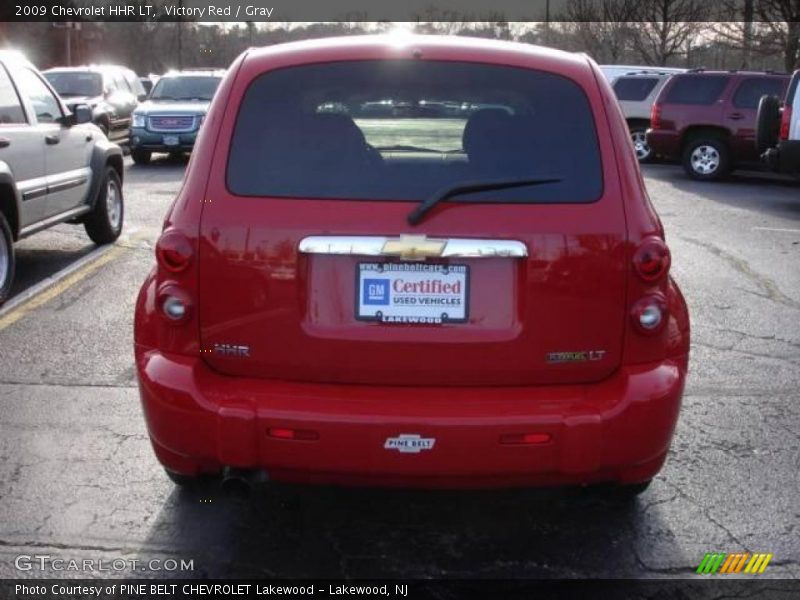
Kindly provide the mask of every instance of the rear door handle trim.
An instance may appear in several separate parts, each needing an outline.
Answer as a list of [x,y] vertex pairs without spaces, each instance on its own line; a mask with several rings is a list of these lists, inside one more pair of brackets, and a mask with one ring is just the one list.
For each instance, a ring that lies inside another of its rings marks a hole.
[[744,115],[740,113],[733,113],[728,116],[729,119],[734,120],[740,120],[744,118]]
[[45,135],[45,140],[46,144],[50,145],[54,145],[59,143],[61,138],[57,135],[47,135],[46,137]]
[[0,137],[0,148],[5,148],[10,146],[11,144],[11,140],[7,138],[3,137]]

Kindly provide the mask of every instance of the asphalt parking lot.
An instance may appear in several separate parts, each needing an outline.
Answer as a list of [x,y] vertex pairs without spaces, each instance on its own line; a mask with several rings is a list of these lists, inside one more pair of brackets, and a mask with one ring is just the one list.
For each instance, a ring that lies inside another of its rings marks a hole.
[[[800,183],[754,174],[738,175],[725,182],[701,184],[689,181],[680,168],[668,165],[645,166],[644,173],[651,196],[665,224],[673,256],[673,271],[690,305],[693,329],[691,369],[682,414],[668,464],[648,491],[629,505],[599,494],[563,489],[465,492],[431,492],[266,485],[243,500],[230,497],[213,484],[188,493],[177,490],[163,474],[149,447],[135,385],[132,352],[132,320],[135,295],[153,260],[152,250],[164,213],[179,186],[185,163],[159,159],[145,168],[126,160],[126,226],[122,239],[98,256],[81,227],[63,225],[18,244],[17,301],[0,313],[0,577],[43,576],[53,571],[17,571],[15,557],[32,554],[90,560],[183,558],[193,561],[193,571],[103,572],[104,576],[398,577],[658,577],[691,575],[706,552],[769,552],[775,555],[763,577],[800,577],[800,478]],[[71,274],[43,290],[43,282],[67,268]]]

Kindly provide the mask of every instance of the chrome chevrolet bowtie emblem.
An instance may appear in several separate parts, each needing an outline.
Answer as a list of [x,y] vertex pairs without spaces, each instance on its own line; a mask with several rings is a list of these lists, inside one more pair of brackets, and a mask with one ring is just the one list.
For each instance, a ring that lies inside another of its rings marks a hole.
[[424,235],[400,235],[398,239],[390,239],[385,242],[380,253],[389,256],[397,256],[406,260],[423,260],[430,257],[436,257],[441,256],[447,243],[447,240],[433,239],[429,239]]

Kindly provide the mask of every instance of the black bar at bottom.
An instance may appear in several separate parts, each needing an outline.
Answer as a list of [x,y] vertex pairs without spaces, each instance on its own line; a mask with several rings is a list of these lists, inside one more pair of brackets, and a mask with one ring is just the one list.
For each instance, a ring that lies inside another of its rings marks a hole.
[[315,580],[190,580],[34,579],[0,580],[0,598],[4,600],[32,599],[47,600],[99,599],[104,600],[130,599],[147,600],[198,598],[319,598],[341,600],[348,598],[437,599],[536,600],[550,598],[592,600],[642,599],[659,600],[696,600],[739,597],[751,599],[788,600],[800,597],[800,580],[743,579],[721,576],[699,576],[695,579],[597,580],[354,580],[347,581]]

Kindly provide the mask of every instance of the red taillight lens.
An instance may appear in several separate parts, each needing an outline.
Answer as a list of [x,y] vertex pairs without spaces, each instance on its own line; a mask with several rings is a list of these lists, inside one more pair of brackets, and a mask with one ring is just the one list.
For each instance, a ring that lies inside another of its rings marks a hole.
[[781,117],[780,127],[779,132],[779,136],[780,140],[785,141],[789,140],[789,134],[792,115],[792,107],[787,104],[783,109]]
[[668,312],[668,307],[665,298],[660,294],[653,294],[644,297],[639,300],[632,306],[631,313],[631,318],[636,329],[641,333],[648,335],[653,335],[661,331],[667,322]]
[[655,282],[663,278],[669,271],[671,260],[669,249],[663,240],[655,237],[651,237],[644,240],[639,246],[633,256],[634,269],[639,277],[646,282]]
[[178,273],[183,271],[189,266],[194,252],[192,244],[184,234],[178,231],[172,230],[168,230],[161,235],[156,245],[156,255],[159,266],[171,273]]
[[651,129],[657,129],[661,128],[661,106],[658,104],[653,104],[651,110]]

